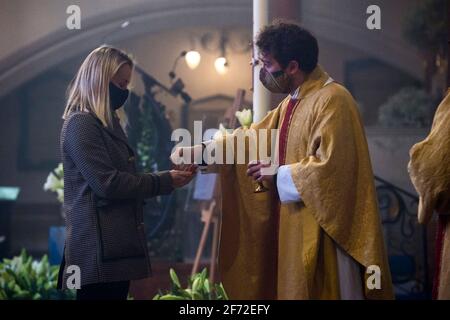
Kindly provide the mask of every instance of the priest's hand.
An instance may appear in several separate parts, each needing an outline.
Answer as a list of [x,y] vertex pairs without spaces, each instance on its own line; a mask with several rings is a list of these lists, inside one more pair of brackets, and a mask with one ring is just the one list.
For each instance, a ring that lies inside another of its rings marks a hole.
[[271,164],[270,163],[266,163],[259,161],[252,161],[248,164],[247,175],[247,176],[252,177],[255,181],[259,182],[263,182],[264,181],[270,183],[268,184],[273,184],[274,182],[274,175],[262,175],[261,170],[263,168],[267,168],[271,166]]

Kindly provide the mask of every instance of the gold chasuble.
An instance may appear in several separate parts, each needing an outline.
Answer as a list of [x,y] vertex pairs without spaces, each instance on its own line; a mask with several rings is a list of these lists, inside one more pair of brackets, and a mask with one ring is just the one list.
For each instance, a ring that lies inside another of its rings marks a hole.
[[[362,278],[363,286],[372,273],[365,273],[368,266],[378,266],[380,272],[380,289],[365,286],[365,297],[369,299],[392,299],[393,293],[390,273],[385,251],[372,171],[367,144],[356,104],[348,91],[338,83],[327,83],[329,77],[319,65],[301,86],[296,107],[293,111],[287,136],[285,164],[290,166],[294,183],[301,198],[300,202],[280,204],[273,184],[268,192],[254,193],[256,183],[246,175],[247,164],[220,165],[222,198],[222,219],[219,262],[221,278],[230,299],[340,299],[340,293],[336,249],[337,245],[361,265],[361,273],[353,276]],[[289,95],[277,108],[273,110],[261,121],[252,125],[252,129],[276,129],[281,127],[289,100]]]
[[435,115],[430,133],[426,139],[421,142],[414,145],[410,151],[410,162],[408,168],[411,179],[420,197],[418,212],[418,219],[420,223],[425,223],[429,222],[435,210],[439,215],[436,242],[436,262],[433,289],[433,298],[438,299],[450,299],[450,88],[445,98],[441,103],[438,108]]

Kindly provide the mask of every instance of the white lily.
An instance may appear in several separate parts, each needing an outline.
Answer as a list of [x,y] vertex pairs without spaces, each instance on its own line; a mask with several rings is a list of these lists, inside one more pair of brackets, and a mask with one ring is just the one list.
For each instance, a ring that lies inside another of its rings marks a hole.
[[49,191],[54,191],[57,189],[59,182],[57,177],[51,171],[48,176],[46,181],[44,185],[44,190],[46,191],[51,190]]
[[249,128],[253,121],[252,110],[250,109],[244,109],[241,111],[237,111],[235,114],[238,120],[242,127]]
[[61,163],[59,163],[58,167],[54,170],[56,174],[59,178],[62,178],[63,176],[63,164]]
[[60,203],[63,203],[64,201],[64,189],[58,189],[56,190],[57,194],[57,198]]
[[51,191],[56,193],[57,194],[57,198],[59,202],[63,203],[64,199],[64,181],[63,166],[61,162],[54,170],[55,171],[50,172],[44,185],[43,188],[46,191]]

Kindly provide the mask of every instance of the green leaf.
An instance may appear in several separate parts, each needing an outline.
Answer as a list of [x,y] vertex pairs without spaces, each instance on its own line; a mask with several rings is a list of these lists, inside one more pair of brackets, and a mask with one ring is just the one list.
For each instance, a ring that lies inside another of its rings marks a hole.
[[178,277],[175,271],[171,267],[170,271],[169,271],[172,282],[177,288],[181,288],[181,285]]
[[181,290],[180,289],[180,294],[184,297],[189,300],[192,300],[193,299],[192,290],[188,288],[189,289]]
[[165,295],[160,297],[159,300],[187,300],[183,297],[177,296],[175,295],[167,294]]
[[204,285],[205,291],[209,294],[211,292],[210,283],[208,279],[205,279],[204,281]]
[[197,277],[194,281],[192,287],[193,292],[197,292],[201,290],[202,286],[202,282],[200,281],[202,281],[201,277]]
[[222,296],[224,300],[229,300],[229,299],[224,288],[222,283],[218,284],[220,285],[216,285],[216,292]]

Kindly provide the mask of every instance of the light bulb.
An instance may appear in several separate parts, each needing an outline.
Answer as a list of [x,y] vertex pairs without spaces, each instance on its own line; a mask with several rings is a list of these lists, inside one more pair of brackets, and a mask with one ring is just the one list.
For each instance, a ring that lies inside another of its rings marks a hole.
[[188,52],[187,52],[185,56],[185,59],[187,64],[190,69],[195,69],[199,65],[201,58],[201,56],[199,52],[192,50]]
[[226,73],[227,73],[228,69],[228,65],[227,60],[225,57],[220,57],[215,60],[214,65],[217,72],[222,75]]

